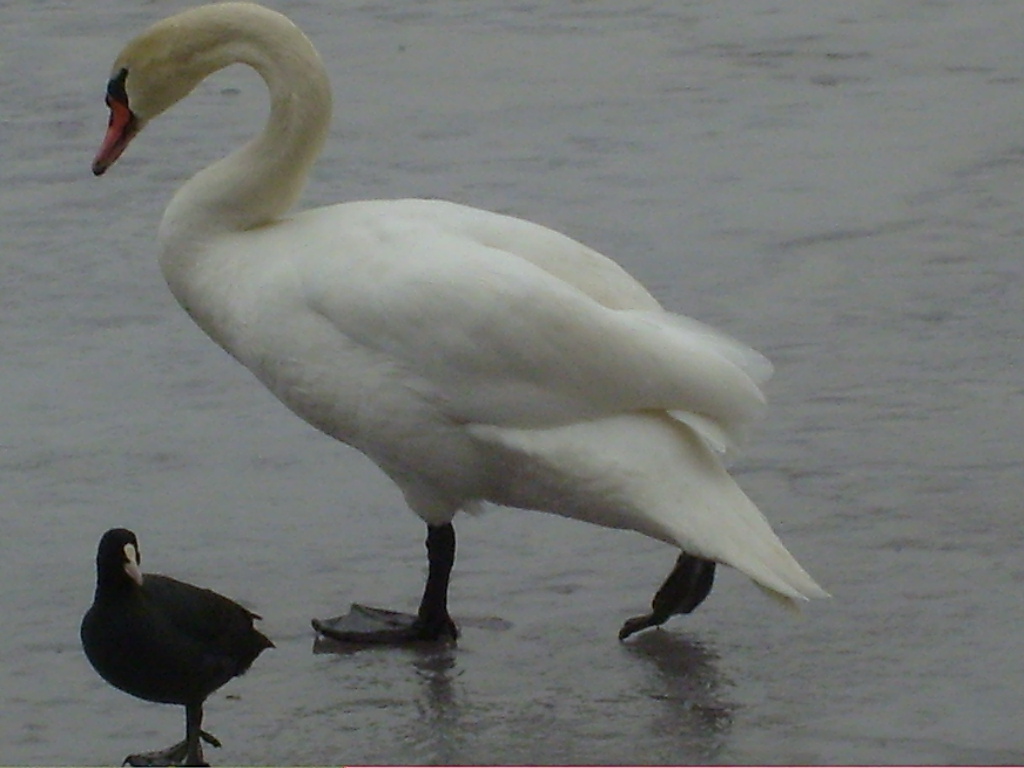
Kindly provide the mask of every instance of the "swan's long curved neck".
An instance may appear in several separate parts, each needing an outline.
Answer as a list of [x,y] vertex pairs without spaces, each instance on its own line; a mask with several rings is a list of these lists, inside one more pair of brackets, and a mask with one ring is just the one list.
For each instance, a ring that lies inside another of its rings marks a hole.
[[303,190],[312,165],[322,149],[330,125],[331,95],[328,79],[318,53],[301,31],[281,16],[238,3],[235,7],[252,8],[252,12],[234,13],[230,24],[205,29],[205,50],[195,57],[193,76],[197,82],[216,71],[237,62],[251,66],[264,78],[270,94],[270,115],[261,133],[247,144],[196,174],[178,191],[167,208],[159,232],[164,251],[184,251],[181,241],[191,242],[217,232],[242,231],[262,226],[285,214],[293,206]]

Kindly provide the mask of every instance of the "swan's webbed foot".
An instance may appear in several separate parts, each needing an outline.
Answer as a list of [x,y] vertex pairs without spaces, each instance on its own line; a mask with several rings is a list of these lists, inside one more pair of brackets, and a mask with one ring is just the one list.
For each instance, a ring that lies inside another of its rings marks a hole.
[[425,642],[454,642],[458,636],[457,627],[447,613],[433,618],[423,618],[408,614],[356,604],[352,604],[349,614],[325,620],[312,619],[313,629],[323,636],[342,643],[362,645],[400,645]]
[[707,596],[713,585],[716,562],[683,553],[680,553],[675,566],[652,600],[650,613],[628,619],[621,628],[618,636],[620,640],[624,640],[633,634],[647,628],[661,625],[674,615],[691,613]]
[[[189,756],[187,740],[183,740],[165,749],[129,755],[124,760],[121,766],[204,766],[208,765],[203,758],[201,746],[195,755]],[[219,748],[221,744],[218,739],[204,730],[200,730],[200,738],[212,746]]]
[[353,604],[348,614],[333,619],[312,621],[313,629],[323,636],[342,643],[365,645],[400,645],[428,642],[453,642],[459,637],[458,629],[447,611],[447,591],[455,554],[455,534],[453,526],[449,524],[429,526],[426,542],[429,569],[425,588],[417,616]]

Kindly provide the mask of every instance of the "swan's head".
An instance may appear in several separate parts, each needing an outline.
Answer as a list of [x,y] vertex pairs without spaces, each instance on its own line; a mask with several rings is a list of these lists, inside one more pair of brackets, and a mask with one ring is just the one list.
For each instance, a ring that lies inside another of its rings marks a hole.
[[106,102],[110,110],[108,130],[91,167],[96,175],[104,173],[120,156],[131,141],[149,121],[189,94],[202,79],[228,64],[248,58],[240,49],[239,31],[254,18],[275,13],[248,3],[221,3],[191,9],[156,23],[127,44],[115,61],[107,88]]

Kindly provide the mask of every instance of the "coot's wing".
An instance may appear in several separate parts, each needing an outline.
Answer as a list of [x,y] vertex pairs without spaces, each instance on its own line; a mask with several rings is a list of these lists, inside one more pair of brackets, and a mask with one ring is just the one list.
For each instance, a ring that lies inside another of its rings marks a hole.
[[246,671],[262,650],[273,646],[271,641],[253,627],[253,621],[260,617],[232,600],[211,590],[202,588],[162,575],[146,575],[142,590],[147,612],[164,625],[164,631],[184,648],[189,648],[214,677],[225,676],[221,683]]

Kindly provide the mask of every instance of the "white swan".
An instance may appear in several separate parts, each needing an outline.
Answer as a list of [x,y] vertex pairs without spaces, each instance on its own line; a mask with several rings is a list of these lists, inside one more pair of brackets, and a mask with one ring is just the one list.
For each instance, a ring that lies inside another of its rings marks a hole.
[[410,507],[428,526],[429,575],[419,614],[390,630],[335,625],[332,634],[347,639],[395,641],[456,636],[446,605],[448,577],[454,558],[453,516],[486,502],[545,511],[607,527],[633,530],[680,548],[678,563],[655,598],[650,614],[626,621],[620,637],[697,607],[711,588],[715,562],[732,566],[787,604],[826,595],[778,540],[767,521],[724,469],[722,457],[765,403],[759,386],[772,370],[760,354],[706,326],[664,311],[646,290],[611,260],[555,231],[521,220],[443,201],[401,200],[344,203],[288,216],[328,133],[332,97],[324,68],[310,41],[283,15],[250,3],[222,3],[195,8],[161,21],[128,44],[115,61],[107,95],[111,123],[92,169],[102,175],[146,123],[184,97],[206,76],[236,61],[250,65],[263,77],[270,91],[271,113],[264,129],[253,141],[195,175],[174,196],[159,227],[160,266],[176,299],[208,335],[244,365],[290,409],[313,426],[367,454],[400,487]]

